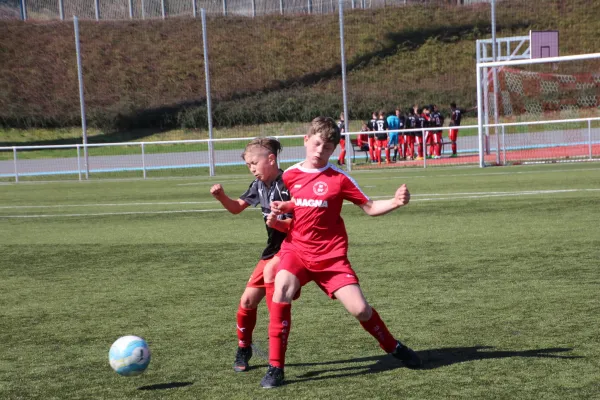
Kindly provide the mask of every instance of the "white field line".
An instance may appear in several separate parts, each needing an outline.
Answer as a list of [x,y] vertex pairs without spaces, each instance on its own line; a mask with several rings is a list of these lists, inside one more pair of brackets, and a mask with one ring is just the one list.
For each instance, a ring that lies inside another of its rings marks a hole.
[[[568,189],[546,190],[529,191],[507,192],[485,192],[463,193],[452,193],[413,195],[411,196],[419,198],[413,198],[412,202],[436,201],[462,199],[481,199],[495,197],[508,197],[538,195],[581,192],[598,192],[600,189],[595,188],[593,189]],[[227,210],[220,208],[212,209],[169,210],[163,211],[142,211],[120,212],[92,213],[56,214],[14,215],[0,215],[0,218],[42,218],[65,217],[88,217],[107,216],[130,215],[146,215],[159,214],[192,213],[223,212]],[[162,205],[196,204],[201,202],[161,202],[163,203],[136,203],[138,204],[151,205],[155,204]],[[374,196],[370,199],[388,198],[391,196]],[[97,207],[102,206],[102,204],[90,204],[84,206]],[[124,203],[121,205],[131,205],[135,203]],[[258,208],[250,208],[248,209],[258,211]],[[65,205],[57,207],[69,207],[69,205]],[[347,201],[344,205],[351,205]],[[429,197],[420,198],[422,196],[433,196]],[[216,203],[214,202],[202,202],[203,203]]]
[[0,209],[14,209],[37,208],[58,208],[81,207],[102,207],[125,206],[140,206],[169,205],[177,205],[200,204],[218,204],[218,201],[203,201],[201,202],[148,202],[126,203],[109,203],[87,204],[72,204],[50,205],[30,205],[8,206],[0,206]]

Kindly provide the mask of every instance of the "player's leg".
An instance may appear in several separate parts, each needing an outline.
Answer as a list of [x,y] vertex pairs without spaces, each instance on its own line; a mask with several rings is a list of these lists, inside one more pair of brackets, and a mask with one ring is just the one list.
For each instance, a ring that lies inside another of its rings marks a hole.
[[375,162],[376,161],[375,156],[375,139],[371,137],[368,138],[369,149],[369,153],[371,161],[371,162]]
[[435,145],[434,152],[434,157],[436,158],[440,158],[441,156],[441,132],[437,131],[436,131],[434,135],[434,147]]
[[248,363],[252,355],[252,343],[253,331],[256,325],[257,317],[257,307],[266,293],[266,288],[264,280],[264,269],[272,259],[270,260],[260,260],[251,275],[241,298],[236,315],[238,346],[236,353],[234,364],[234,371],[239,372],[246,371],[249,367]]
[[339,144],[340,148],[340,154],[338,158],[338,165],[342,165],[345,164],[346,149],[345,148],[345,139],[341,139]]
[[391,163],[390,152],[390,148],[387,142],[387,140],[383,141],[382,142],[382,143],[385,149],[386,164],[387,164]]
[[249,361],[252,356],[252,341],[253,331],[256,325],[257,315],[257,306],[265,295],[265,288],[253,287],[247,286],[241,298],[236,317],[236,329],[238,341],[238,346],[234,362],[234,370],[237,372],[243,372],[249,369]]
[[391,354],[395,357],[403,362],[408,368],[419,368],[422,364],[421,360],[415,352],[403,344],[392,335],[383,321],[375,309],[368,304],[358,283],[342,287],[333,293],[351,314],[358,319],[362,327],[377,340],[381,348],[387,353]]
[[275,279],[275,287],[271,309],[268,332],[269,336],[269,364],[267,372],[261,381],[262,388],[274,388],[282,385],[284,378],[285,355],[287,348],[288,338],[291,327],[291,304],[294,296],[302,285],[302,282],[306,282],[307,276],[300,258],[294,253],[289,252],[282,255],[279,267]]
[[451,142],[452,153],[451,157],[456,157],[457,155],[457,143],[456,145],[458,133],[458,129],[451,129],[449,133],[449,138]]

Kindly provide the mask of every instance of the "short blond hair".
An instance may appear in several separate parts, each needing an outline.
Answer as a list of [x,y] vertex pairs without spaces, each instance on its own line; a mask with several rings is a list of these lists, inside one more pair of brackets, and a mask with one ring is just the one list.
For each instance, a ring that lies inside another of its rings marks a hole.
[[269,137],[258,137],[249,142],[246,146],[242,154],[242,159],[246,160],[245,159],[246,154],[253,149],[257,148],[265,151],[269,154],[273,154],[276,158],[282,149],[281,143],[277,139]]
[[325,141],[332,143],[337,146],[340,142],[341,136],[340,130],[336,123],[333,119],[329,117],[320,116],[313,119],[310,126],[307,134],[308,138],[316,135]]

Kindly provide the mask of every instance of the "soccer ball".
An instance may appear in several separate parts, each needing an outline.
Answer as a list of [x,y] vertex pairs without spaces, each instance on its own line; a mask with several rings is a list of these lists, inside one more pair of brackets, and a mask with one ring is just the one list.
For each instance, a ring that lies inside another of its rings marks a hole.
[[145,340],[137,336],[122,336],[114,342],[111,347],[109,353],[109,362],[112,369],[120,375],[125,376],[134,376],[143,373],[149,364],[151,359],[150,350]]

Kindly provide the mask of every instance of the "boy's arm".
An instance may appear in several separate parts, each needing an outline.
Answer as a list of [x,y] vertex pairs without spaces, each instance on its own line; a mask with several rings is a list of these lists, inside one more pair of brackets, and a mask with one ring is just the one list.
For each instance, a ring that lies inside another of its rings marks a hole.
[[405,184],[404,184],[399,188],[398,188],[393,198],[386,200],[378,200],[374,201],[370,200],[366,203],[360,206],[367,215],[373,216],[377,216],[386,214],[396,209],[405,205],[409,202],[410,198],[410,194]]
[[240,198],[235,200],[226,195],[223,188],[221,184],[216,184],[211,187],[210,191],[211,195],[217,199],[223,206],[226,210],[233,214],[239,214],[250,205]]
[[270,204],[270,208],[273,214],[275,215],[288,214],[292,213],[295,205],[294,199],[287,201],[272,201]]
[[267,216],[266,225],[281,232],[286,233],[288,232],[291,224],[292,219],[290,218],[283,220],[278,219],[277,217],[278,216],[273,213],[272,213]]

